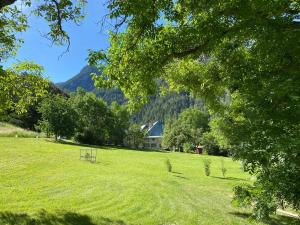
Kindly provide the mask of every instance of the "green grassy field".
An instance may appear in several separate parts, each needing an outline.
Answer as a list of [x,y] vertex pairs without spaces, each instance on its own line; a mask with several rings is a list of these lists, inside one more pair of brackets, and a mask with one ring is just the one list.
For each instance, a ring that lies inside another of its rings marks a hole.
[[[139,224],[190,225],[197,224],[236,225],[259,224],[296,224],[297,221],[277,216],[265,223],[259,223],[248,219],[247,211],[242,211],[231,206],[232,187],[242,182],[250,182],[250,176],[242,172],[238,162],[234,162],[229,158],[225,158],[225,165],[228,171],[226,179],[221,178],[220,162],[221,158],[178,153],[149,152],[110,148],[98,148],[98,162],[93,164],[88,162],[79,160],[79,149],[85,147],[68,144],[59,144],[45,139],[0,137],[0,224],[17,225],[38,225],[42,224],[51,225],[62,224],[66,225]],[[210,177],[205,177],[202,159],[208,157],[212,160],[212,172]],[[167,172],[165,162],[168,157],[173,165],[173,173]]]

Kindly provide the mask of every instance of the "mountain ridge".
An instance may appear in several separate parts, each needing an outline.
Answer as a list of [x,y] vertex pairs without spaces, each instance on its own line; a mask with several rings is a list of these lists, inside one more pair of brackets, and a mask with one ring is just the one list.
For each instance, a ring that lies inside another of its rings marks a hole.
[[[180,112],[189,107],[194,106],[203,108],[203,104],[201,100],[197,100],[191,97],[190,94],[185,92],[181,93],[176,93],[172,92],[162,96],[158,95],[152,96],[147,104],[142,107],[139,111],[133,114],[131,120],[137,123],[146,123],[156,121],[158,120],[163,122],[169,118],[177,117]],[[92,73],[99,74],[98,70],[94,67],[88,66],[84,66],[78,74],[66,81],[62,82],[56,84],[61,90],[67,93],[75,92],[78,87],[80,87],[89,92],[93,92],[99,97],[100,97],[110,105],[114,100],[120,104],[126,103],[126,99],[124,95],[121,90],[117,88],[113,88],[109,89],[103,88],[99,89],[94,86],[94,82],[90,75]]]

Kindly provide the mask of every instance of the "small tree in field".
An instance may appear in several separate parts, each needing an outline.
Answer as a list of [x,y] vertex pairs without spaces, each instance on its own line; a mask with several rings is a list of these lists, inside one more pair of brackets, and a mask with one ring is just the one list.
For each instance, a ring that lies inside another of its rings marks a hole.
[[172,165],[169,159],[166,159],[165,163],[167,171],[170,172],[172,172]]
[[203,160],[204,166],[204,171],[206,176],[210,176],[211,171],[210,170],[211,160],[209,159],[205,159]]
[[225,178],[227,170],[225,167],[224,163],[224,159],[221,159],[221,170],[223,178]]
[[55,140],[57,140],[58,136],[64,136],[68,137],[73,136],[76,124],[75,121],[76,121],[77,115],[75,111],[70,105],[67,99],[58,95],[54,95],[44,99],[41,104],[38,108],[38,112],[41,113],[41,119],[38,126],[41,130],[48,134],[55,134]]

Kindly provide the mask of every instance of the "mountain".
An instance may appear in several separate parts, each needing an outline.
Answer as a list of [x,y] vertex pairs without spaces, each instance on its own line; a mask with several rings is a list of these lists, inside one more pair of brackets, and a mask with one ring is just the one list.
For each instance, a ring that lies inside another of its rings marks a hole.
[[[149,103],[145,105],[137,112],[132,116],[131,121],[138,123],[144,123],[153,122],[158,120],[164,122],[167,118],[177,117],[179,113],[183,111],[183,110],[192,106],[203,108],[203,104],[201,100],[197,100],[191,97],[189,93],[176,93],[172,92],[167,94],[163,96],[156,95],[151,97]],[[97,96],[102,98],[109,104],[114,101],[118,102],[119,104],[123,104],[127,101],[121,90],[117,88],[107,89],[102,88],[100,89],[95,88],[94,83],[90,75],[92,73],[99,73],[95,67],[85,66],[79,73],[72,78],[64,82],[56,84],[59,88],[67,93],[74,92],[79,87],[81,87],[87,91],[94,92]]]
[[90,75],[92,73],[98,73],[96,68],[94,67],[89,66],[85,66],[79,73],[70,79],[65,82],[57,83],[56,86],[57,86],[62,90],[68,92],[72,92],[76,91],[77,87],[81,87],[85,89],[87,91],[93,91],[94,89],[94,83]]
[[85,66],[79,73],[70,79],[65,82],[57,83],[56,86],[58,87],[66,93],[75,92],[78,87],[82,87],[84,89],[89,92],[93,92],[98,96],[102,98],[109,104],[110,104],[114,101],[118,102],[120,104],[124,104],[126,100],[123,94],[120,89],[115,88],[107,89],[102,88],[100,89],[95,88],[94,83],[92,79],[90,74],[95,73],[95,74],[99,74],[98,70],[94,67],[90,66]]

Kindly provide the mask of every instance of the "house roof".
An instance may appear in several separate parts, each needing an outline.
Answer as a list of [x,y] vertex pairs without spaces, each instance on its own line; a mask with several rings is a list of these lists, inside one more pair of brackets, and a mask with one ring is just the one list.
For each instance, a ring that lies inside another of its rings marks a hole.
[[154,122],[156,123],[153,123],[147,131],[147,133],[146,133],[148,137],[161,137],[163,134],[163,126],[162,122],[158,121]]

